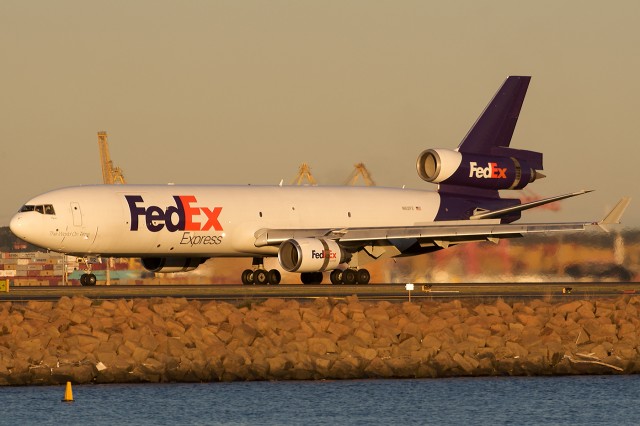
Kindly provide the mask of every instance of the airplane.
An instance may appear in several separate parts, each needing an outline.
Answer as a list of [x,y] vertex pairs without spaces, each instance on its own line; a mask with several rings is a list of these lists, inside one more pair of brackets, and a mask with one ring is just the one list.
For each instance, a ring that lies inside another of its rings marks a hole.
[[[515,224],[524,210],[590,192],[584,190],[522,204],[518,198],[501,198],[499,190],[518,190],[543,177],[543,153],[512,148],[510,144],[531,76],[509,76],[456,149],[427,149],[417,157],[417,173],[422,180],[439,185],[436,191],[373,187],[174,185],[95,185],[68,187],[39,195],[26,202],[10,222],[10,228],[17,237],[48,250],[84,257],[139,257],[146,270],[159,273],[192,271],[208,259],[218,257],[252,257],[252,267],[241,273],[242,284],[277,285],[282,279],[278,269],[264,270],[264,258],[277,257],[282,270],[299,273],[303,284],[321,284],[324,271],[329,271],[332,284],[369,284],[371,274],[363,266],[375,260],[428,253],[465,243],[519,237],[536,233],[581,231],[594,226],[618,223],[630,200],[624,197],[601,222]],[[96,285],[96,278],[87,261],[87,272],[82,274],[81,285]]]

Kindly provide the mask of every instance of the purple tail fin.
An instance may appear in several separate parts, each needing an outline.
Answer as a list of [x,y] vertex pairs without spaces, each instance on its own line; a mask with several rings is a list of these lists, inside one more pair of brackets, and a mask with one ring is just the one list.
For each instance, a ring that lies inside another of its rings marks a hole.
[[[537,179],[545,176],[538,172],[543,169],[543,153],[509,147],[531,78],[527,76],[510,76],[505,81],[457,148],[455,154],[443,152],[442,160],[438,150],[425,151],[419,158],[419,169],[427,178],[425,180],[439,183],[439,191],[442,201],[436,220],[467,219],[483,211],[501,211],[500,218],[505,223],[517,220],[520,216],[520,210],[510,208],[520,204],[520,199],[500,197],[499,190],[520,190]],[[434,163],[435,173],[427,167]],[[439,176],[444,169],[449,175]],[[457,162],[446,163],[456,157]]]
[[531,77],[527,76],[510,76],[506,80],[458,147],[458,151],[462,153],[516,157],[526,161],[533,169],[542,170],[542,154],[536,152],[509,148],[511,140],[525,97]]

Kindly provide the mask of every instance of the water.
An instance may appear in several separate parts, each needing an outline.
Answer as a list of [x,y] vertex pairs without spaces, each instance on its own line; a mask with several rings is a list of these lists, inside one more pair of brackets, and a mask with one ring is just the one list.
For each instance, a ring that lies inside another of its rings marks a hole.
[[533,424],[574,425],[599,424],[637,424],[640,420],[639,396],[640,376],[580,376],[582,377],[484,378],[292,382],[255,382],[188,384],[90,385],[73,387],[75,403],[63,403],[64,386],[0,388],[0,425],[115,425],[120,424],[143,425],[297,425],[304,424],[323,425],[494,424],[528,425]]

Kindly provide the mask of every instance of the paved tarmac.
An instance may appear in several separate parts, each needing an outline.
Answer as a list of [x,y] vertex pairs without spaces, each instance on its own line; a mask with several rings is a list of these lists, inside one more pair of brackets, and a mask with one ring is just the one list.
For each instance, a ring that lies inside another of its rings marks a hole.
[[500,297],[510,299],[517,298],[593,298],[618,296],[622,294],[640,294],[640,283],[600,283],[592,282],[566,283],[468,283],[444,284],[415,284],[412,292],[407,291],[404,284],[340,285],[283,285],[269,286],[217,285],[186,285],[122,286],[118,285],[108,286],[100,285],[92,287],[70,286],[42,287],[12,287],[8,293],[0,293],[0,301],[56,300],[63,296],[82,296],[93,299],[102,300],[166,297],[185,298],[192,300],[206,300],[251,301],[272,298],[279,298],[303,300],[324,297],[342,298],[356,294],[361,300],[380,300],[399,301],[425,299],[486,298],[493,299]]

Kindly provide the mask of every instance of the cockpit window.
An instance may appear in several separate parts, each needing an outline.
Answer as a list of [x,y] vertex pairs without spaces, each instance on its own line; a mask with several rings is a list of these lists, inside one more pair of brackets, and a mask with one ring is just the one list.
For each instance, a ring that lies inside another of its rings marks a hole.
[[20,210],[20,212],[26,212],[35,211],[41,214],[51,215],[55,215],[55,211],[53,205],[48,204],[50,205],[24,205]]

